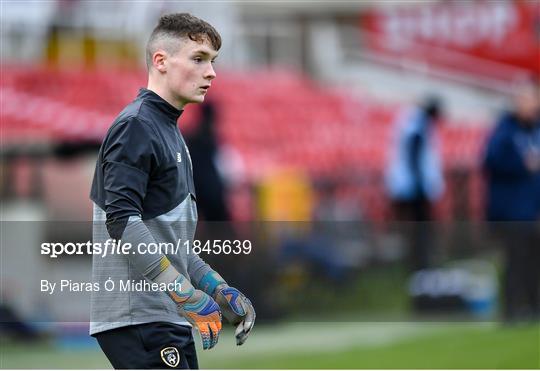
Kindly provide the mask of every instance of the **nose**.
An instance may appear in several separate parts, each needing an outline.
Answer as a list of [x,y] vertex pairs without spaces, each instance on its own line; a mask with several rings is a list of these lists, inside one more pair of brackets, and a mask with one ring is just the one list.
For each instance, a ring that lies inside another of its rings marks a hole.
[[211,63],[209,63],[209,66],[205,72],[205,78],[209,80],[213,80],[216,76],[215,69],[214,71],[213,64]]

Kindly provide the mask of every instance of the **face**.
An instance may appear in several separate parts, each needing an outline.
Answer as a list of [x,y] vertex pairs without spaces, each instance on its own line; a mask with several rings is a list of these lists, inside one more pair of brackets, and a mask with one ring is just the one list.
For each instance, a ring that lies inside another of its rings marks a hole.
[[180,48],[173,54],[165,55],[163,62],[165,84],[171,99],[181,107],[189,103],[199,103],[203,102],[206,94],[211,85],[212,80],[216,77],[213,64],[218,54],[213,48],[208,40],[201,42],[194,41],[187,38],[182,40]]
[[519,116],[523,119],[528,121],[530,120],[534,120],[540,112],[540,95],[534,86],[526,86],[521,88],[516,99],[516,110]]

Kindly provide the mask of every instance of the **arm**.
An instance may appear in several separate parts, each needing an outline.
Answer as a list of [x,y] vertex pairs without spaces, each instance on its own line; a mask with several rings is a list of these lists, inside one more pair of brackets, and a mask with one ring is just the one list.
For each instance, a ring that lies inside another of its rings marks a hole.
[[422,197],[426,195],[423,188],[423,180],[421,166],[421,161],[420,157],[421,153],[421,149],[423,144],[423,140],[422,136],[418,132],[411,137],[408,152],[408,160],[411,171],[413,177],[413,181],[414,193],[416,197]]
[[[106,223],[109,234],[113,239],[122,240],[136,246],[142,243],[148,244],[156,241],[142,220],[143,204],[151,171],[159,165],[160,148],[152,129],[144,123],[133,118],[126,121],[115,124],[108,134],[102,150],[105,200]],[[212,348],[216,344],[221,328],[221,314],[218,306],[213,299],[200,290],[195,290],[191,283],[172,266],[164,254],[141,254],[135,249],[127,257],[137,271],[150,281],[158,283],[179,283],[177,290],[169,292],[169,296],[176,304],[180,313],[201,333],[204,349]]]
[[497,125],[493,133],[489,138],[483,163],[485,169],[492,175],[503,178],[514,179],[517,177],[527,177],[529,173],[524,160],[513,139],[513,132],[502,122]]

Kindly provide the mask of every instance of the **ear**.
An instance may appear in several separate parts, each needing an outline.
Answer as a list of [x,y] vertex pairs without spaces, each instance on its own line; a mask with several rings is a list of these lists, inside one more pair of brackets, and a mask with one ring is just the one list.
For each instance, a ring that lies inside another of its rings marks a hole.
[[166,66],[165,62],[167,58],[167,54],[164,50],[160,49],[157,50],[157,51],[153,53],[152,58],[152,63],[154,68],[160,72],[166,72]]

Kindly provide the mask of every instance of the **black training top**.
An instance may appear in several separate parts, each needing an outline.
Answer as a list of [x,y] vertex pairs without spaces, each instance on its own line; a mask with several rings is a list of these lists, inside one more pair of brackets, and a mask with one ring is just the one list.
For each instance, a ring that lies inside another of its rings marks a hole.
[[[142,282],[146,279],[151,281],[160,268],[160,263],[165,255],[172,265],[196,287],[211,267],[191,250],[197,222],[197,213],[190,155],[176,123],[181,112],[150,90],[141,89],[136,99],[126,107],[116,119],[107,133],[98,156],[90,197],[94,201],[93,222],[93,243],[104,245],[110,238],[131,244],[132,250],[125,254],[93,255],[92,280],[104,288],[107,282],[115,282],[117,287],[111,291],[103,290],[92,292],[90,333],[94,334],[123,326],[152,322],[170,322],[190,325],[187,321],[179,315],[176,304],[163,293],[147,291],[118,290],[119,282]],[[173,249],[149,253],[149,249],[138,250],[138,246],[150,246],[150,244],[170,245]]]
[[[123,110],[109,129],[98,156],[90,197],[98,206],[106,212],[107,228],[112,238],[120,239],[129,216],[140,215],[143,220],[150,219],[170,211],[190,194],[195,198],[195,192],[191,161],[188,150],[177,126],[177,121],[182,112],[171,105],[155,93],[147,89],[141,89],[136,99]],[[110,177],[103,177],[106,170]]]

